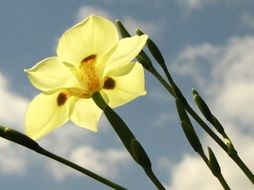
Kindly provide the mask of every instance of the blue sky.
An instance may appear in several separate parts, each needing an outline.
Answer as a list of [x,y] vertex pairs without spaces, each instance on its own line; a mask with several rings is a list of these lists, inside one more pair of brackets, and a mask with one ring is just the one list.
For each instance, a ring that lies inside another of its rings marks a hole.
[[[132,33],[136,28],[140,28],[152,37],[163,53],[173,76],[191,103],[191,88],[197,88],[201,95],[206,99],[215,115],[221,120],[236,146],[240,155],[250,168],[254,171],[254,131],[253,127],[254,85],[254,2],[250,0],[170,0],[153,0],[149,1],[143,0],[103,0],[99,1],[75,0],[71,1],[63,0],[48,1],[25,0],[0,1],[0,21],[1,25],[0,34],[0,124],[24,131],[24,115],[28,104],[38,92],[31,85],[22,69],[29,68],[42,59],[54,55],[58,39],[65,30],[91,14],[105,16],[113,21],[117,19],[121,20]],[[174,101],[150,74],[146,72],[146,86],[148,94],[116,110],[144,146],[152,161],[154,170],[157,175],[166,187],[171,190],[200,190],[221,189],[220,185],[210,173],[206,166],[192,150],[185,138],[179,124],[174,105]],[[109,123],[102,117],[100,121],[98,133],[93,133],[69,123],[39,141],[41,145],[56,153],[72,160],[130,189],[155,189],[147,178],[141,168],[134,163],[114,133]],[[21,147],[0,139],[0,177],[1,189],[15,190],[36,189],[40,190],[49,189],[96,189],[101,190],[109,188],[64,166]],[[252,189],[253,187],[237,167],[199,128],[195,126],[201,139],[205,146],[212,146],[222,166],[222,172],[233,189]]]

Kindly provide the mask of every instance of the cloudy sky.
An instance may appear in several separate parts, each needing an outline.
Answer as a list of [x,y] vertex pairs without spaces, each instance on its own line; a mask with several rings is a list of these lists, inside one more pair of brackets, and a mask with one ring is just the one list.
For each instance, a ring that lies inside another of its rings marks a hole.
[[[31,0],[8,0],[0,2],[0,100],[0,124],[24,131],[24,115],[28,104],[38,92],[29,83],[22,69],[29,68],[42,59],[55,55],[55,49],[59,38],[64,31],[74,24],[92,14],[104,16],[113,21],[117,19],[121,20],[133,34],[136,27],[140,28],[154,39],[163,53],[173,76],[190,102],[194,106],[191,96],[191,89],[196,88],[207,101],[215,115],[220,119],[234,143],[240,155],[250,168],[254,171],[254,67],[254,2],[250,0],[156,0],[102,0],[98,1],[88,0],[75,0],[71,1],[63,0],[45,1]],[[207,167],[192,150],[181,130],[175,110],[173,98],[169,97],[167,93],[150,74],[146,72],[146,87],[148,92],[147,96],[138,99],[116,110],[126,122],[137,137],[144,146],[152,161],[155,173],[166,187],[170,190],[205,190],[222,189],[220,185],[210,172]],[[145,175],[141,168],[137,166],[125,150],[106,119],[102,117],[100,121],[98,133],[94,133],[69,123],[53,132],[39,141],[42,146],[130,189],[155,189]],[[12,190],[30,190],[61,189],[65,190],[72,189],[94,189],[103,190],[108,188],[92,179],[17,145],[11,143],[0,138],[0,179],[1,189]],[[212,141],[196,124],[195,126],[205,147],[208,145],[212,147],[220,163],[225,177],[232,189],[253,189],[252,185],[233,162]]]

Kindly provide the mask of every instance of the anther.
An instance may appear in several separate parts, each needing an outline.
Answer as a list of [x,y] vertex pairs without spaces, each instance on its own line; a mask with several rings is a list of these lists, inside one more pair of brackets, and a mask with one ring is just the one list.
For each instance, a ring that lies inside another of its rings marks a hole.
[[96,58],[96,55],[93,54],[85,58],[81,61],[81,64],[90,64],[94,62]]

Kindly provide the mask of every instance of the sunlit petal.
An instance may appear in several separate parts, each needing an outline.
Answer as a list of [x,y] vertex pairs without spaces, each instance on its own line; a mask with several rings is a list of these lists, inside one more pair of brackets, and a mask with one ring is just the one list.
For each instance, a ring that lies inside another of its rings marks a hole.
[[46,95],[42,93],[36,96],[31,103],[27,111],[26,116],[26,126],[25,130],[27,135],[34,139],[37,139],[45,135],[51,131],[67,122],[69,118],[69,116],[72,111],[73,106],[76,100],[76,98],[72,97],[65,99],[63,99],[63,98],[59,100],[59,94],[62,92],[58,91],[50,95]]
[[121,65],[118,67],[113,68],[106,73],[104,73],[104,77],[107,76],[121,76],[127,74],[132,70],[135,65],[135,63],[131,62],[123,65]]
[[38,63],[33,67],[30,69],[24,71],[27,72],[30,82],[37,88],[42,91],[49,91],[54,89],[72,87],[80,87],[77,77],[70,71],[68,67],[61,63],[57,57],[51,57],[41,61]]
[[137,56],[144,46],[148,37],[146,36],[148,35],[136,36],[138,35],[131,37],[122,39],[120,40],[116,49],[112,55],[109,59],[105,68],[105,72],[107,72],[113,68],[118,67],[124,64],[126,64],[130,62]]
[[63,62],[67,62],[71,64],[74,64],[78,66],[83,59],[91,55],[96,55],[98,60],[99,58],[104,55],[108,52],[118,43],[119,37],[116,28],[113,23],[108,20],[101,17],[95,16],[91,16],[71,28],[63,34],[59,41],[57,49],[57,54]]
[[146,94],[144,78],[144,71],[142,65],[138,63],[136,63],[132,70],[127,74],[122,76],[116,76],[118,75],[111,76],[107,76],[112,78],[115,82],[114,88],[110,89],[103,89],[102,92],[106,94],[109,100],[108,104],[113,108],[127,103],[132,100],[138,97]]
[[94,102],[91,98],[89,99],[79,99],[76,103],[70,119],[77,125],[84,128],[88,129],[95,132],[97,131],[97,127],[98,121],[102,113],[102,111]]

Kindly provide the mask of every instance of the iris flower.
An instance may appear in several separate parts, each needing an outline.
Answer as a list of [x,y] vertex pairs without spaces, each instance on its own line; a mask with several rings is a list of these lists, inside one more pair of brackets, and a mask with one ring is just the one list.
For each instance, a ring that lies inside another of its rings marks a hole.
[[38,63],[33,67],[25,71],[32,85],[42,92],[33,99],[26,113],[26,134],[36,140],[64,124],[70,120],[79,126],[93,131],[97,131],[97,123],[103,111],[94,103],[92,97],[93,93],[100,92],[107,103],[113,108],[123,105],[138,97],[146,94],[144,80],[144,71],[141,64],[132,61],[138,54],[146,43],[147,35],[136,36],[120,39],[115,25],[110,21],[102,17],[94,16],[90,16],[65,32],[59,40],[56,53],[56,56],[47,58]]

